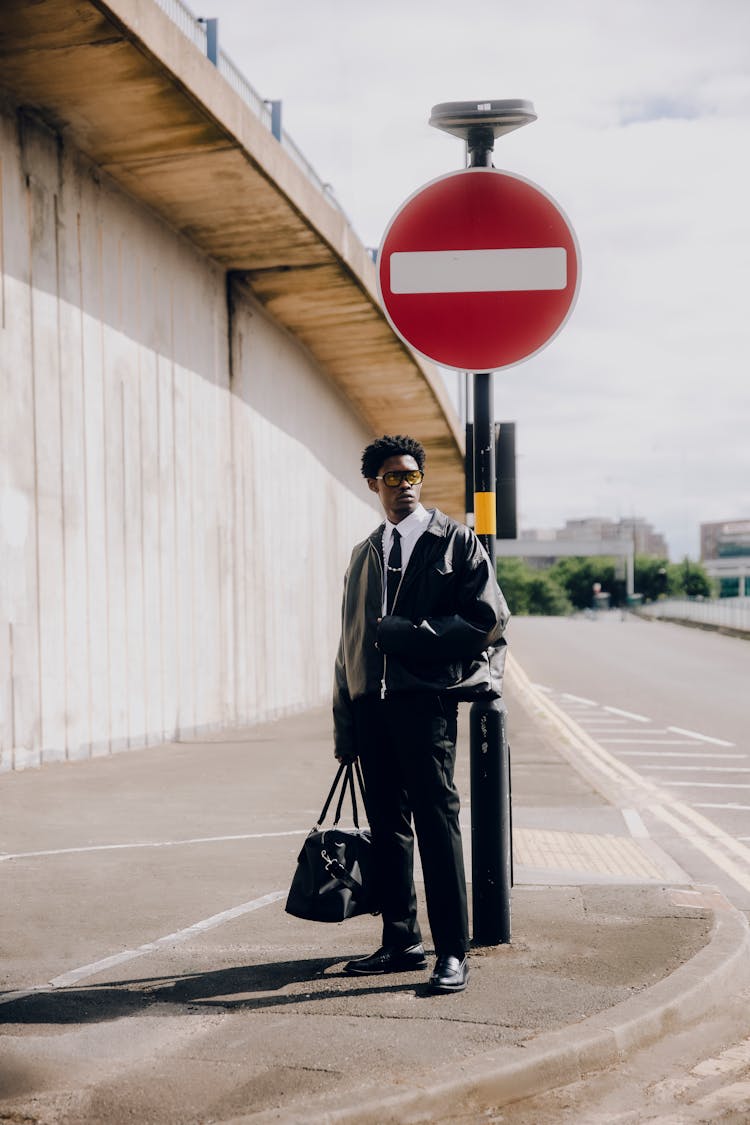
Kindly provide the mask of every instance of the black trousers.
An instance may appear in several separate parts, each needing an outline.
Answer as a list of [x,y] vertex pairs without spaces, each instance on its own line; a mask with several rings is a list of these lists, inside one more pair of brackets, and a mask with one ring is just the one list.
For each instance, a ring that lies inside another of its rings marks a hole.
[[428,917],[436,953],[461,956],[469,947],[467,897],[459,818],[460,800],[453,780],[456,750],[457,704],[437,695],[401,693],[381,699],[368,696],[354,703],[357,744],[364,777],[382,909],[384,946],[402,948],[421,941],[413,876],[414,829],[417,838],[424,877]]

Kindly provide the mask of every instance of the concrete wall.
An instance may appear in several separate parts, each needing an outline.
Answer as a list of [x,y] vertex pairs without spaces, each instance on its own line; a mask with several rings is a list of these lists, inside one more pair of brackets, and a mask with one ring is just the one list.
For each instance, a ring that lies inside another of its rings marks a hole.
[[130,200],[40,121],[0,104],[0,497],[0,768],[7,769],[104,753],[237,723],[248,723],[325,701],[329,695],[343,573],[351,546],[378,522],[358,474],[359,453],[369,437],[329,380],[296,341],[267,317],[246,290],[147,211]]

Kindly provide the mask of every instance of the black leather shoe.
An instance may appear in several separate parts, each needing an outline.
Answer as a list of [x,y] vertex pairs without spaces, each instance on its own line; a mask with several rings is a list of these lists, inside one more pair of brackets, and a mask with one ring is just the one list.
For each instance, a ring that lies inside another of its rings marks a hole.
[[345,972],[354,975],[371,975],[418,970],[426,967],[427,963],[422,943],[419,943],[404,949],[382,947],[370,956],[348,962],[344,967]]
[[438,993],[450,993],[465,990],[469,977],[469,969],[467,957],[459,958],[454,956],[438,955],[435,967],[429,981],[430,991]]

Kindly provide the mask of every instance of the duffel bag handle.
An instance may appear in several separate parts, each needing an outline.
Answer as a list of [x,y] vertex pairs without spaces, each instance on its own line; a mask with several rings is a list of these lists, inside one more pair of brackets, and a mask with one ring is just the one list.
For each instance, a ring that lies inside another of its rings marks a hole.
[[318,820],[316,826],[319,829],[323,823],[343,775],[343,781],[337,803],[333,825],[339,824],[346,792],[349,788],[352,804],[353,822],[356,828],[359,828],[358,809],[354,777],[356,772],[357,783],[366,808],[366,798],[364,784],[358,759],[351,763],[342,763],[338,769]]
[[333,783],[326,799],[322,810],[316,824],[317,829],[321,826],[324,821],[342,775],[347,767],[343,762],[339,767],[335,776]]

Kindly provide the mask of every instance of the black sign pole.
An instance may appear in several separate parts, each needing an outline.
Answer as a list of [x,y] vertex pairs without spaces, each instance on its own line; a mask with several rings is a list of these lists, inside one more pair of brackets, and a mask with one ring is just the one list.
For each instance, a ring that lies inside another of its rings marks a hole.
[[[510,763],[506,727],[506,710],[501,700],[475,701],[470,708],[470,750],[473,938],[477,945],[495,945],[511,942],[512,840],[511,836]],[[473,374],[474,397],[473,460],[475,530],[495,569],[496,559],[495,431],[492,408],[492,374],[484,372]]]
[[[477,945],[496,945],[510,942],[511,930],[510,894],[512,882],[510,767],[505,720],[505,708],[501,700],[473,703],[470,714],[473,938]],[[481,102],[442,103],[431,108],[430,124],[467,142],[470,167],[491,167],[495,139],[536,120],[533,104],[523,99]],[[492,375],[487,372],[474,372],[473,377],[474,400],[473,457],[467,451],[466,474],[472,472],[473,482],[467,479],[467,501],[473,490],[476,532],[495,568],[496,538],[495,430],[492,405]]]
[[[510,765],[506,728],[506,710],[501,700],[476,701],[470,709],[470,751],[473,937],[476,945],[494,945],[510,943],[511,937],[512,838],[511,834]],[[495,434],[492,373],[476,371],[473,375],[473,480],[475,531],[496,570],[496,501]],[[477,126],[468,131],[467,141],[470,167],[491,166],[495,135],[492,128]]]

